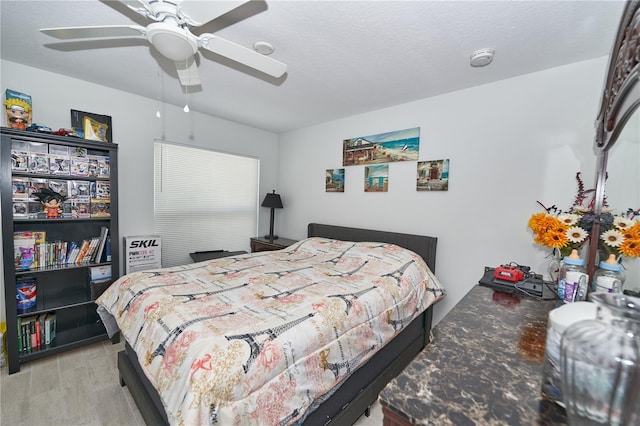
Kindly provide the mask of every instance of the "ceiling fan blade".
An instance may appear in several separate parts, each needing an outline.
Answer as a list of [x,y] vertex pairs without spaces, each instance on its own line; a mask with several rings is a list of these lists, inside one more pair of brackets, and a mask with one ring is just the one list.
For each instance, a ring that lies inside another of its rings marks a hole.
[[179,4],[180,13],[191,26],[201,26],[235,9],[248,2],[247,0],[233,1],[211,1],[185,0]]
[[123,4],[128,7],[128,8],[145,17],[153,20],[157,20],[154,15],[148,3],[148,2],[140,0],[119,0],[119,2]]
[[180,82],[182,86],[188,86],[201,85],[201,82],[196,62],[194,56],[193,56],[185,61],[176,61],[175,63],[177,72]]
[[281,62],[258,53],[253,50],[244,47],[237,44],[211,34],[204,34],[199,37],[202,47],[215,53],[277,78],[283,75],[287,69],[287,65]]
[[132,36],[138,36],[146,34],[146,28],[138,25],[117,25],[112,26],[98,26],[76,27],[46,28],[39,30],[43,33],[59,39],[95,38],[121,37]]

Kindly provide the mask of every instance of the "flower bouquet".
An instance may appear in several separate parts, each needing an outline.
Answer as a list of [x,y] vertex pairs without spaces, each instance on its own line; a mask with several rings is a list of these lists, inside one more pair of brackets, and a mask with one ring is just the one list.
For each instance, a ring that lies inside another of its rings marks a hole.
[[559,210],[555,205],[548,207],[537,201],[546,211],[532,215],[528,222],[528,227],[534,232],[534,242],[541,245],[552,249],[552,253],[564,257],[569,255],[573,249],[580,249],[588,240],[592,226],[596,218],[589,207],[583,206],[588,194],[594,190],[585,190],[579,171],[576,176],[578,183],[578,192],[574,202],[568,211]]
[[599,248],[600,260],[606,259],[613,253],[620,263],[622,256],[634,258],[640,257],[640,220],[640,210],[629,209],[624,214],[614,215],[608,212],[602,213],[600,217],[600,235]]
[[591,238],[590,234],[594,223],[599,223],[599,251],[601,260],[607,259],[612,252],[621,263],[621,256],[634,257],[640,257],[640,210],[629,209],[623,214],[613,215],[604,197],[604,207],[600,215],[596,215],[593,211],[593,200],[586,205],[582,205],[594,190],[585,190],[579,171],[576,176],[578,183],[578,191],[574,202],[568,211],[562,211],[555,206],[547,207],[538,201],[545,211],[532,215],[528,222],[528,227],[534,232],[534,242],[543,246],[551,248],[553,254],[562,258],[569,255],[573,249],[580,249]]

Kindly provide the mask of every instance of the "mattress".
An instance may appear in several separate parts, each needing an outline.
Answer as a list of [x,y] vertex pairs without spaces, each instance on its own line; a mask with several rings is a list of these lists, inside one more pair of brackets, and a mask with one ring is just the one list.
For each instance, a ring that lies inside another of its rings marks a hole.
[[303,419],[308,411],[325,398],[345,379],[429,306],[444,296],[445,291],[419,255],[395,245],[382,243],[350,242],[311,237],[280,251],[253,253],[171,268],[134,273],[120,278],[96,302],[113,316],[122,334],[137,354],[142,370],[159,395],[171,424],[294,424]]

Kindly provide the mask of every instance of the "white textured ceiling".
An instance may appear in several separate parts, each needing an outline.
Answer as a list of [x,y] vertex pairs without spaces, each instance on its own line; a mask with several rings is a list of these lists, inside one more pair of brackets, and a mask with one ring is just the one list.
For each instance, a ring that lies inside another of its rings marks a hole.
[[[205,51],[197,56],[202,86],[187,93],[191,109],[277,133],[537,71],[606,55],[610,52],[624,5],[622,1],[339,1],[272,1],[254,1],[198,29],[195,33],[210,32],[250,48],[255,41],[264,40],[276,46],[272,57],[288,64],[288,72],[281,79],[274,79]],[[133,24],[146,25],[151,22],[113,1],[31,1],[1,0],[0,5],[1,29],[0,58],[156,99],[159,94],[169,104],[184,105],[185,94],[178,82],[173,63],[163,58],[143,39],[62,42],[38,32],[38,28],[72,26]],[[486,68],[469,67],[469,55],[479,48],[491,48],[496,50],[494,62]]]

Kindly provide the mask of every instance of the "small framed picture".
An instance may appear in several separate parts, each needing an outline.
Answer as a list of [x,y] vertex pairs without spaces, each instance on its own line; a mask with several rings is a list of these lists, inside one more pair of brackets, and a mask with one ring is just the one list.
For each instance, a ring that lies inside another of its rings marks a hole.
[[344,192],[345,175],[345,171],[344,167],[339,169],[327,169],[325,179],[325,186],[326,192]]
[[365,192],[388,192],[389,176],[389,168],[388,164],[381,165],[365,166],[364,189]]
[[422,161],[417,163],[417,191],[448,191],[449,165],[449,159],[445,159],[443,160]]

